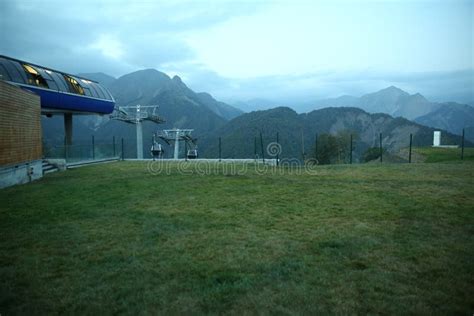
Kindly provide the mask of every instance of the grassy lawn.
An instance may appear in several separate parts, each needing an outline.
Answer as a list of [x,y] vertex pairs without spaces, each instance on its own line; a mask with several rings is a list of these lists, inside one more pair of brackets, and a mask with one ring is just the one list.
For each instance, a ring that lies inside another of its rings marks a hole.
[[[439,148],[431,147],[417,147],[413,149],[413,155],[419,155],[423,156],[423,161],[428,163],[447,162],[461,162],[461,148],[449,148],[437,147]],[[474,148],[464,148],[464,161],[474,161]]]
[[284,170],[280,173],[248,171],[239,175],[223,171],[207,175],[180,174],[172,163],[170,174],[147,172],[147,163],[121,162],[86,167],[48,175],[39,182],[0,190],[0,314],[127,313],[225,313],[244,314],[264,313],[279,314],[474,314],[474,162],[454,164],[417,164],[320,166],[311,174],[296,174],[296,169]]

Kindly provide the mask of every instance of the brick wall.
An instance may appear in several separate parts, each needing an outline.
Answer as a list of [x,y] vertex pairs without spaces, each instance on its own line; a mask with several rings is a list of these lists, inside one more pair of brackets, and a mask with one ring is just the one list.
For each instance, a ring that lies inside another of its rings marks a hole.
[[42,158],[42,145],[41,116],[40,97],[34,94],[0,80],[0,167],[22,163]]

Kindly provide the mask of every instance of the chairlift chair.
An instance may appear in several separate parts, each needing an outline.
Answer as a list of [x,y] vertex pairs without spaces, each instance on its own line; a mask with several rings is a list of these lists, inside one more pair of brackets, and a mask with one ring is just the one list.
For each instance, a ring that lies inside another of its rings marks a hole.
[[164,154],[164,150],[161,144],[155,142],[152,146],[151,149],[151,153],[154,159],[155,158],[161,158]]
[[192,150],[188,150],[187,154],[187,158],[190,159],[197,159],[198,157],[198,153],[197,149],[190,149]]

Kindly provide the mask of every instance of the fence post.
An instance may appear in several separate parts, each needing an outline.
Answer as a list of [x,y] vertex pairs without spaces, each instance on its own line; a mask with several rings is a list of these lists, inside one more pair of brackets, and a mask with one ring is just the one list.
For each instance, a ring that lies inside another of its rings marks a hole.
[[463,127],[462,134],[461,150],[461,160],[463,160],[464,156],[464,144],[465,134],[465,130]]
[[409,149],[409,163],[411,163],[412,149],[412,134],[410,134],[410,138]]
[[113,157],[117,156],[116,155],[116,149],[115,140],[115,136],[113,136]]
[[352,133],[351,135],[351,146],[350,150],[351,154],[349,160],[349,162],[352,166]]
[[186,140],[184,141],[185,145],[185,161],[189,160],[188,159],[188,154],[187,145],[187,141]]
[[125,139],[121,138],[121,157],[123,161],[124,159],[124,140]]
[[94,135],[92,135],[92,159],[95,160],[95,144]]
[[155,161],[155,157],[153,153],[155,140],[154,135],[153,133],[152,138],[152,139],[150,151],[150,155],[152,159],[152,161]]
[[265,162],[264,153],[263,138],[262,134],[260,131],[260,136],[261,146],[262,160],[264,164]]
[[153,154],[152,149],[154,149],[155,139],[154,134],[153,132],[151,146],[150,151],[150,155],[153,160],[154,162],[155,160],[155,156]]
[[221,137],[219,137],[219,162],[221,162],[221,157],[222,159],[221,152],[222,147],[221,144]]
[[254,159],[257,160],[257,138],[255,135],[254,140]]
[[[276,163],[276,166],[279,166],[279,151],[278,149],[282,147],[280,146],[281,147],[277,147]],[[279,134],[277,131],[276,138],[276,142],[279,146]]]
[[304,166],[305,164],[305,155],[304,140],[304,132],[302,128],[301,132],[301,136],[302,148],[302,161]]
[[383,154],[382,139],[382,133],[380,133],[379,138],[380,154],[380,161],[382,164],[383,160]]

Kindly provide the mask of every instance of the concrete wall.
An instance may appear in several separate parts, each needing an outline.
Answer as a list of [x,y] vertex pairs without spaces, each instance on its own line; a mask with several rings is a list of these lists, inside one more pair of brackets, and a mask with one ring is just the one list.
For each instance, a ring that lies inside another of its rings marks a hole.
[[40,97],[33,93],[29,92],[0,80],[0,187],[27,182],[38,178],[42,176],[41,162],[42,156],[42,147],[41,114]]
[[41,178],[43,175],[42,164],[42,160],[33,161],[8,167],[0,167],[0,189],[3,188],[14,185],[27,183]]

